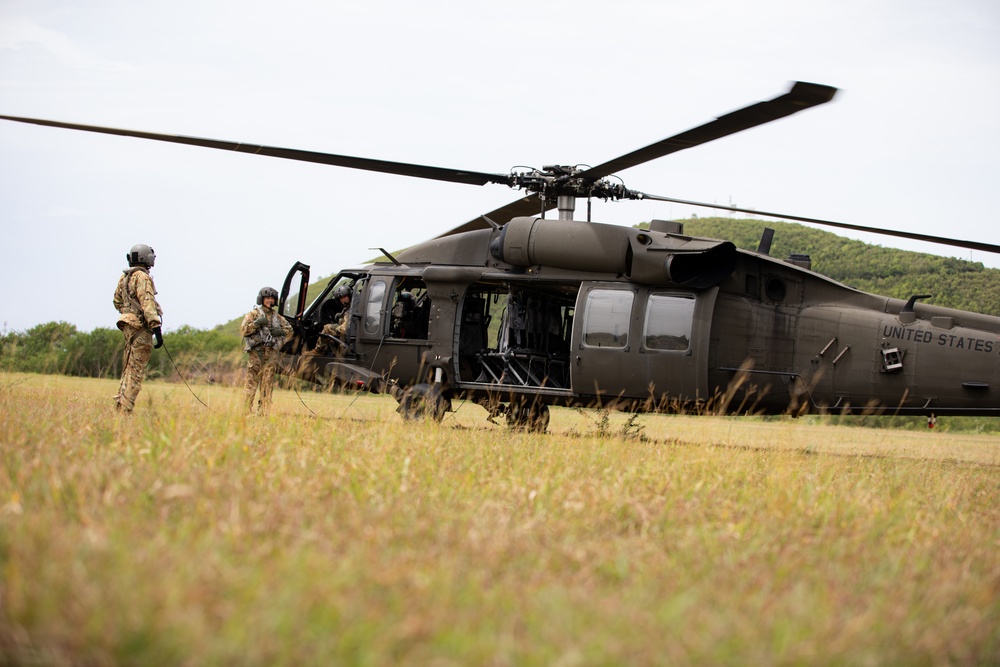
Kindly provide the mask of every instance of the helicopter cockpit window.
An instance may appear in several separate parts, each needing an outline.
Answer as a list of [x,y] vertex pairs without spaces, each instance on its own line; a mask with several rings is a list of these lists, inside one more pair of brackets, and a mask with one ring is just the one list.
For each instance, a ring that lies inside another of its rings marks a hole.
[[386,283],[380,279],[373,282],[368,291],[365,309],[364,324],[364,330],[366,334],[373,335],[378,335],[382,320],[381,316],[383,299],[386,291]]
[[625,290],[613,290],[595,289],[588,294],[583,329],[583,341],[586,346],[595,347],[615,347],[622,348],[627,346],[629,327],[634,296],[633,292]]
[[328,324],[336,324],[339,320],[344,307],[341,298],[337,297],[338,292],[342,292],[341,288],[346,287],[353,296],[354,288],[354,281],[350,279],[342,279],[336,283],[334,287],[325,293],[325,298],[317,310],[318,316],[318,322],[320,326]]
[[287,319],[294,318],[296,314],[298,298],[298,293],[290,295],[292,296],[286,300],[284,304],[284,308],[280,314]]
[[330,279],[323,291],[306,310],[308,314],[307,319],[312,322],[314,327],[321,328],[328,324],[338,324],[344,306],[341,299],[337,296],[338,292],[342,292],[341,287],[345,288],[353,297],[356,292],[358,275],[354,274],[341,274]]
[[654,294],[649,295],[643,331],[643,348],[653,350],[687,351],[690,347],[695,301],[693,295]]

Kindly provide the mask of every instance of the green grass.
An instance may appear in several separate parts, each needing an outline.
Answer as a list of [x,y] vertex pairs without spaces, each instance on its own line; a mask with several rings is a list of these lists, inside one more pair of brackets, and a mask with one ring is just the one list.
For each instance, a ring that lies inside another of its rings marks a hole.
[[485,421],[482,409],[464,404],[441,424],[400,422],[391,399],[277,392],[274,414],[264,419],[242,417],[236,388],[194,385],[207,410],[181,385],[147,383],[132,418],[117,417],[110,404],[117,382],[0,373],[0,662],[15,664],[461,664],[525,665],[666,664],[998,664],[1000,654],[1000,436],[897,432],[792,421],[767,422],[713,417],[639,417],[554,410],[549,436],[514,433]]

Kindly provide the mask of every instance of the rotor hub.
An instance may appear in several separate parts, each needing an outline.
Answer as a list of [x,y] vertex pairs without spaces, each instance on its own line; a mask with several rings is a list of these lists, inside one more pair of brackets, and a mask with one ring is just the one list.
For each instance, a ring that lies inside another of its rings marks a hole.
[[510,176],[510,185],[515,188],[538,194],[544,200],[552,202],[562,197],[581,198],[598,198],[607,201],[637,198],[638,193],[627,189],[621,182],[605,178],[589,178],[581,175],[590,169],[578,166],[558,165],[548,165],[541,168],[522,171],[511,171]]

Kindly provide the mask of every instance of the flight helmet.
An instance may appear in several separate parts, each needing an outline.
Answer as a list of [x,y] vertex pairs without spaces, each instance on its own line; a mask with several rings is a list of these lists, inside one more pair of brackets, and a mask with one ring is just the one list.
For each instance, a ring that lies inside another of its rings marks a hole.
[[127,260],[130,267],[139,266],[145,266],[147,269],[153,267],[155,260],[155,252],[150,246],[143,244],[136,244],[131,249],[127,255]]
[[279,297],[277,290],[271,287],[264,287],[259,290],[256,301],[257,305],[263,305],[264,298],[269,296],[275,298],[275,303],[276,305]]

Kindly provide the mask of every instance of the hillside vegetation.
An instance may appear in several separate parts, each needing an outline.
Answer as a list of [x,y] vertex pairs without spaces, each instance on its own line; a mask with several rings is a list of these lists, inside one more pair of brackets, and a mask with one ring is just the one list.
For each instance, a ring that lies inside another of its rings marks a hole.
[[793,253],[810,254],[813,270],[855,288],[868,292],[904,299],[916,294],[933,294],[925,303],[1000,316],[1000,270],[985,268],[982,263],[884,247],[846,238],[833,233],[794,223],[712,217],[683,220],[685,234],[730,240],[740,249],[757,250],[764,228],[773,228],[775,232],[770,254],[783,260]]

